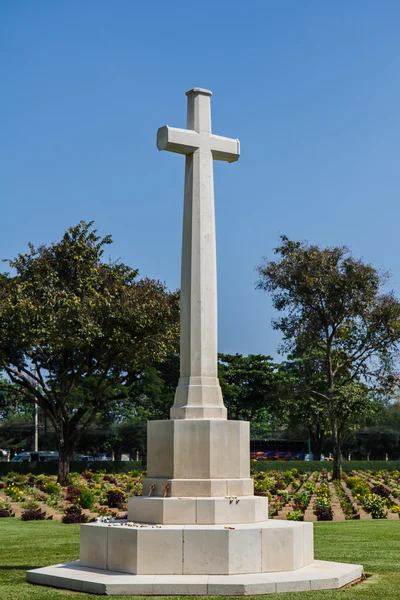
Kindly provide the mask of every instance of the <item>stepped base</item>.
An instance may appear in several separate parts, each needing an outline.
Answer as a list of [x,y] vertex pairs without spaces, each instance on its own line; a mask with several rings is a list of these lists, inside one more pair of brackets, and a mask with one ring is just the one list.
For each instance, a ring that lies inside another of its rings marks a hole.
[[256,496],[224,497],[219,498],[215,497],[206,498],[202,497],[165,498],[155,497],[138,496],[128,498],[128,520],[151,524],[179,524],[183,525],[198,524],[205,525],[245,523],[253,523],[268,521],[268,498]]
[[362,578],[363,574],[363,566],[323,561],[315,561],[310,565],[294,571],[220,576],[222,575],[131,575],[118,572],[82,567],[78,561],[27,571],[27,582],[82,592],[106,595],[199,595],[203,596],[228,595],[251,595],[341,588]]
[[81,525],[80,562],[82,566],[98,569],[105,569],[139,575],[226,575],[249,574],[295,570],[306,566],[314,562],[313,543],[313,524],[288,521],[269,521],[259,523],[228,525],[156,525],[122,522],[110,524],[94,523]]

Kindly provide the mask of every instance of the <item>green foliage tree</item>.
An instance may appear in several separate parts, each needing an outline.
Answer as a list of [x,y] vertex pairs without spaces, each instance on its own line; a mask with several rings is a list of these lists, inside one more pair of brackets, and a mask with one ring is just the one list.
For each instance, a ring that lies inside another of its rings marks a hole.
[[33,410],[32,403],[27,400],[25,392],[24,394],[18,385],[13,384],[5,378],[0,377],[0,424],[10,417],[17,416],[29,418],[33,418]]
[[323,356],[317,352],[311,352],[302,357],[296,358],[295,354],[288,356],[289,360],[282,363],[280,369],[282,373],[281,383],[281,402],[279,406],[281,418],[287,422],[288,430],[292,432],[301,432],[310,438],[314,455],[318,460],[322,452],[323,443],[330,430],[329,417],[326,412],[325,407],[317,393],[323,393],[325,388],[325,379],[323,369]]
[[146,367],[131,387],[130,392],[130,402],[132,407],[134,407],[135,415],[144,420],[169,419],[170,413],[170,409],[174,402],[175,393],[179,378],[180,362],[179,354],[176,352],[170,352],[159,361],[154,362]]
[[19,385],[48,415],[56,432],[60,456],[59,467],[59,482],[65,484],[68,480],[70,459],[78,439],[91,424],[104,404],[126,396],[126,389],[144,367],[164,355],[177,342],[179,326],[178,293],[168,293],[162,283],[148,279],[137,280],[138,272],[123,264],[101,262],[104,250],[112,241],[110,236],[100,238],[90,223],[82,223],[68,229],[60,241],[36,248],[30,244],[29,252],[7,262],[16,274],[12,276],[6,273],[0,275],[0,361],[5,372],[12,382]]
[[324,248],[290,240],[283,235],[280,246],[274,252],[280,257],[275,261],[266,260],[258,268],[259,277],[258,288],[271,292],[274,306],[278,311],[284,311],[284,316],[275,320],[274,327],[283,333],[282,351],[295,351],[298,356],[303,356],[312,351],[321,352],[323,357],[324,390],[311,390],[324,406],[329,417],[334,445],[334,478],[340,479],[342,471],[341,446],[344,430],[350,416],[354,417],[369,409],[369,401],[361,382],[387,389],[396,384],[394,369],[400,336],[400,304],[393,294],[382,292],[388,277],[367,264],[355,259],[345,247]]
[[219,354],[218,373],[224,401],[228,411],[229,418],[254,422],[263,422],[265,428],[269,427],[272,413],[277,410],[277,405],[279,401],[280,377],[279,369],[270,356],[258,355],[252,355],[244,356],[240,354],[231,355],[227,354]]

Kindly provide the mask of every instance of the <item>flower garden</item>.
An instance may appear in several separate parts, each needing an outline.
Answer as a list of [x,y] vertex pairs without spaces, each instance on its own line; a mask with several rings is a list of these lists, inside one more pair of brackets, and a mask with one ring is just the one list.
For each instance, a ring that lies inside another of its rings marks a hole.
[[[269,497],[269,518],[305,521],[338,521],[358,519],[398,519],[400,515],[400,471],[365,471],[357,470],[344,473],[342,482],[334,482],[327,471],[307,472],[295,468],[285,471],[257,472],[253,474],[255,494]],[[94,520],[120,519],[126,517],[127,497],[142,494],[142,483],[145,473],[137,471],[120,474],[94,473],[90,471],[72,473],[69,487],[62,488],[56,481],[56,476],[25,474],[11,472],[0,478],[0,517],[16,517],[23,521],[53,519],[67,523],[82,523]]]

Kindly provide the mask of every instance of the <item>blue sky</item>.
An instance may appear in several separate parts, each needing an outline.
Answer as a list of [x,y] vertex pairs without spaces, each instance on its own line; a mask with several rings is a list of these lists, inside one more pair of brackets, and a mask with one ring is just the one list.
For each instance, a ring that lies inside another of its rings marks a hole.
[[66,228],[82,220],[94,220],[101,235],[112,234],[111,256],[139,269],[140,274],[160,278],[173,290],[179,286],[184,157],[156,150],[155,136],[159,125],[186,126],[186,89],[202,86],[212,90],[213,133],[240,139],[242,153],[238,164],[215,163],[219,306],[219,350],[225,352],[276,354],[279,335],[271,329],[272,306],[267,294],[255,290],[255,266],[278,245],[280,234],[322,245],[347,244],[357,256],[392,273],[392,288],[400,296],[399,228],[400,150],[400,4],[395,0],[376,1],[264,0],[245,2],[220,0],[151,2],[88,0],[51,1],[3,0],[0,4],[0,98],[1,129],[0,156],[0,257],[12,257],[25,250],[28,240],[36,244],[58,240]]

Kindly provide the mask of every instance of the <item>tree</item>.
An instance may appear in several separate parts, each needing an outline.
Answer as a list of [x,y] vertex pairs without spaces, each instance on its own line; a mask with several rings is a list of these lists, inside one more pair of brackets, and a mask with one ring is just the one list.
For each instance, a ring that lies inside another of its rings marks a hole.
[[25,394],[20,390],[19,386],[13,384],[0,376],[0,423],[8,418],[13,416],[29,418],[33,418],[33,410],[31,402],[28,401]]
[[90,223],[82,223],[67,230],[61,241],[36,248],[30,243],[28,253],[19,255],[13,260],[7,261],[16,274],[12,276],[6,273],[0,275],[0,359],[2,367],[12,382],[19,385],[48,414],[57,435],[59,454],[59,481],[63,484],[68,483],[69,465],[75,444],[91,424],[104,404],[126,396],[129,385],[146,364],[159,358],[177,343],[179,326],[178,293],[168,293],[164,285],[157,281],[148,279],[137,280],[138,272],[123,264],[101,262],[104,250],[112,241],[110,236],[100,238]]
[[229,418],[241,420],[256,421],[263,421],[267,427],[272,413],[276,408],[279,396],[278,391],[278,384],[279,376],[278,367],[272,360],[271,356],[255,355],[242,356],[240,353],[235,355],[219,354],[218,372],[224,401],[227,407]]
[[329,417],[334,445],[334,478],[340,479],[342,471],[341,444],[344,431],[350,417],[362,413],[366,407],[364,390],[359,382],[388,389],[397,384],[394,368],[400,337],[400,303],[391,292],[384,293],[383,289],[388,279],[387,274],[382,274],[370,265],[355,259],[346,247],[323,248],[305,243],[290,240],[283,235],[280,246],[274,251],[280,258],[276,261],[266,261],[257,268],[259,275],[258,288],[271,292],[274,306],[278,311],[284,311],[286,315],[274,321],[274,327],[283,333],[283,342],[281,350],[295,351],[300,357],[314,350],[323,354],[324,391],[312,390],[324,405]]
[[319,458],[322,452],[323,443],[327,434],[330,430],[329,419],[324,406],[316,392],[320,393],[324,391],[325,385],[323,366],[323,357],[320,353],[312,352],[297,358],[295,354],[288,356],[289,360],[281,364],[280,368],[283,373],[281,391],[281,417],[287,419],[289,431],[301,429],[310,438],[314,455]]
[[147,366],[139,376],[131,387],[130,392],[130,402],[132,407],[134,407],[135,415],[143,420],[169,419],[170,414],[170,410],[174,402],[175,394],[179,378],[180,366],[180,358],[178,352],[169,352],[162,359]]

